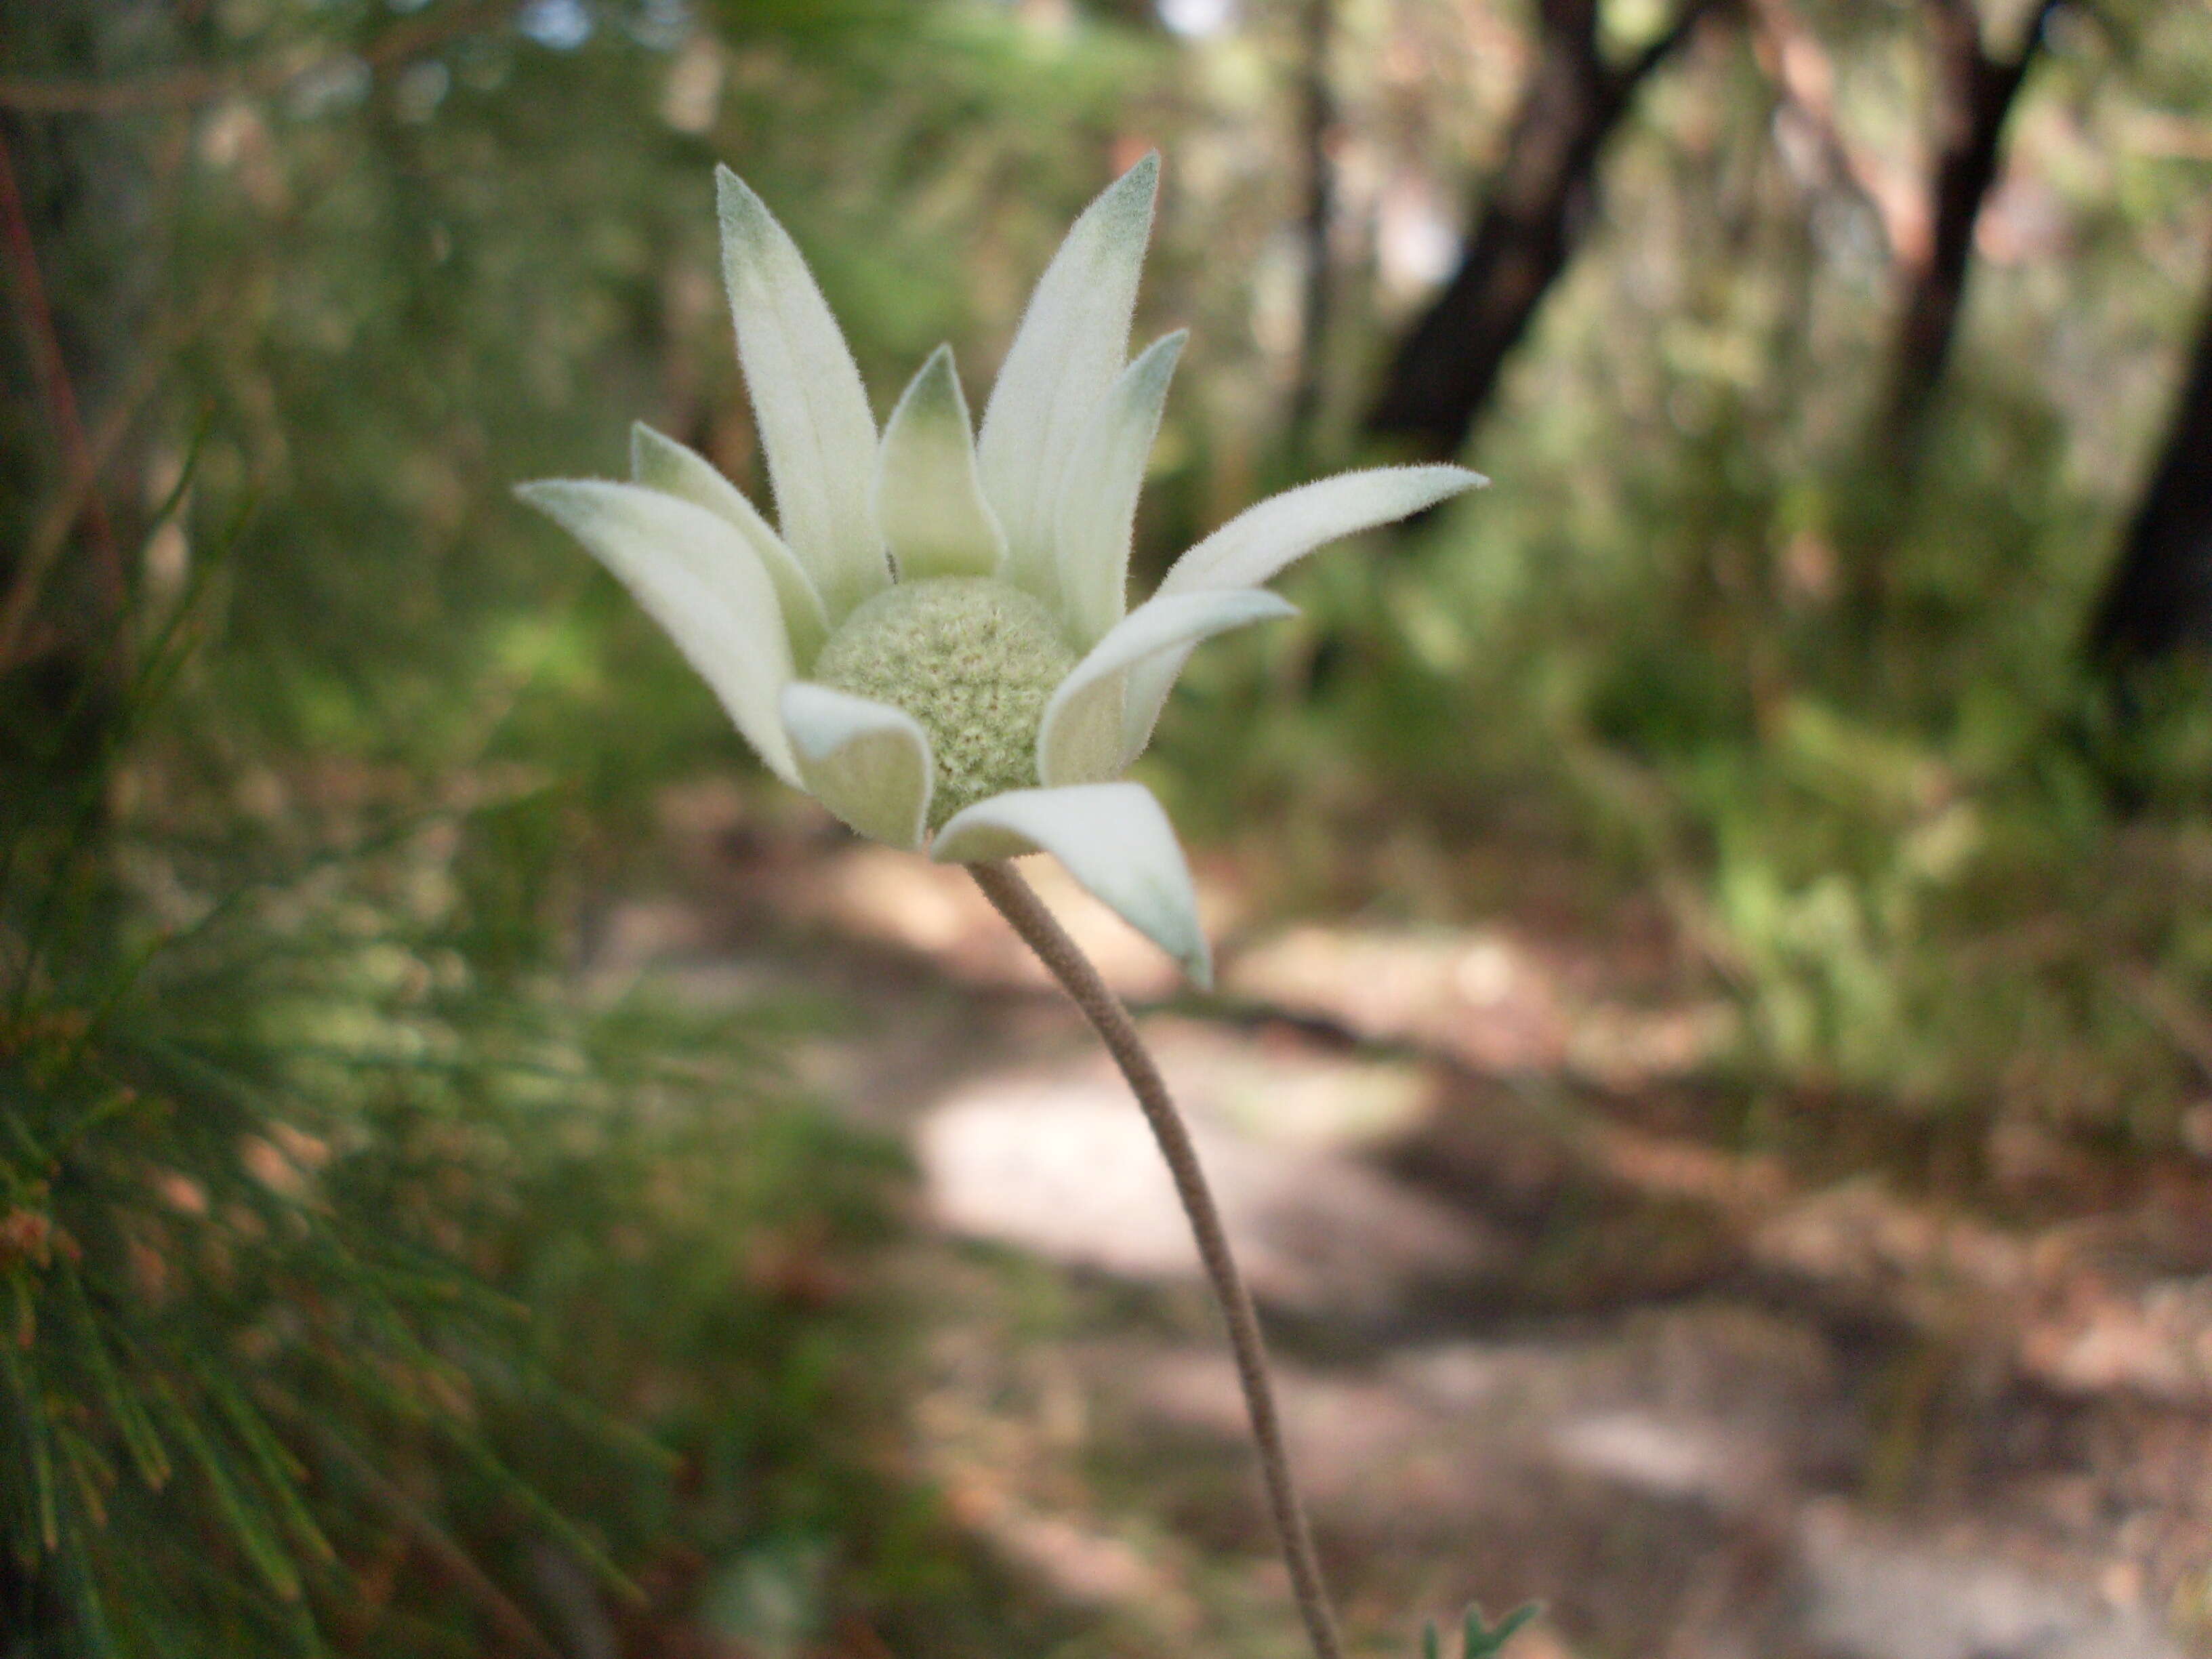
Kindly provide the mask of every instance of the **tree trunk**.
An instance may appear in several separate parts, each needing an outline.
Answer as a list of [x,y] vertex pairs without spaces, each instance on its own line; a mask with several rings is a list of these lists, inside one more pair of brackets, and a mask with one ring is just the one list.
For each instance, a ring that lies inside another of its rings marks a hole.
[[1973,0],[1930,0],[1940,100],[1936,161],[1930,191],[1929,233],[1924,258],[1907,264],[1906,288],[1893,350],[1891,388],[1883,435],[1893,455],[1908,455],[1915,449],[1944,369],[1964,305],[1976,228],[1984,204],[2000,172],[2003,132],[2022,84],[2041,46],[2045,24],[2058,0],[2038,0],[2018,50],[2011,58],[1996,58],[1984,50]]
[[[121,523],[112,520],[90,433],[140,331],[143,302],[132,297],[131,244],[114,232],[143,197],[143,137],[118,125],[0,109],[0,377],[12,390],[0,418],[0,830],[97,786],[128,671],[126,536],[137,522],[126,506]],[[98,84],[115,75],[113,60],[156,19],[153,8],[112,0],[52,0],[28,11],[11,45],[40,80]]]
[[1526,331],[1544,296],[1570,260],[1589,213],[1598,159],[1642,82],[1684,40],[1717,0],[1687,0],[1674,24],[1633,60],[1608,67],[1600,50],[1598,0],[1539,0],[1540,40],[1536,60],[1510,128],[1504,162],[1486,193],[1458,272],[1402,343],[1366,423],[1374,432],[1412,438],[1423,453],[1449,456],[1460,451],[1481,416],[1506,360]]
[[2146,660],[2185,649],[2212,654],[2212,295],[2208,295],[2201,331],[2160,464],[2154,474],[2100,608],[2092,635],[2093,648],[2110,665]]
[[1301,145],[1305,170],[1303,229],[1306,264],[1299,349],[1286,423],[1291,451],[1303,460],[1315,454],[1325,385],[1326,347],[1332,284],[1330,248],[1334,213],[1333,175],[1328,151],[1337,118],[1329,71],[1335,0],[1304,0],[1302,27]]
[[2041,47],[2045,25],[2059,0],[2037,0],[2016,52],[2007,58],[1985,51],[1974,0],[1927,0],[1932,28],[1936,106],[1933,167],[1926,191],[1925,237],[1916,245],[1896,247],[1902,290],[1886,391],[1863,443],[1864,470],[1853,485],[1838,532],[1846,571],[1843,636],[1858,653],[1857,672],[1866,672],[1879,655],[1883,632],[1895,605],[1893,553],[1912,509],[1928,428],[1964,307],[1980,212],[2001,171],[2004,131],[2023,82]]

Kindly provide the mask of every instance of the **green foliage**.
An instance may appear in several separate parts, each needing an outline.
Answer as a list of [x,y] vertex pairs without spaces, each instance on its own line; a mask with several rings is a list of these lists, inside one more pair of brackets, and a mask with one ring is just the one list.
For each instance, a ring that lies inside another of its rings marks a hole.
[[[0,79],[139,90],[92,113],[10,113],[5,137],[93,439],[111,536],[67,514],[73,461],[42,397],[0,406],[0,1618],[58,1652],[520,1651],[576,1597],[629,1620],[624,1584],[773,1650],[805,1644],[841,1607],[866,1607],[919,1651],[975,1616],[922,1503],[882,1477],[872,1397],[896,1380],[880,1309],[823,1287],[881,1231],[889,1160],[793,1098],[767,1022],[586,1003],[565,981],[589,908],[650,855],[654,793],[671,781],[750,765],[710,696],[613,583],[510,502],[517,478],[617,473],[631,417],[693,442],[765,500],[716,283],[711,163],[737,166],[799,237],[883,406],[941,337],[980,387],[1059,231],[1132,145],[1165,144],[1167,196],[1142,326],[1198,328],[1164,433],[1135,568],[1146,574],[1272,481],[1285,357],[1291,9],[1254,6],[1237,39],[1177,47],[1133,3],[1011,7],[992,0],[579,0],[576,39],[468,0],[233,0],[204,7],[61,0],[10,20]],[[1655,884],[1738,1006],[1754,1076],[1912,1113],[2025,1113],[2142,1146],[2171,1142],[2209,1053],[2195,1008],[2212,989],[2212,715],[2203,671],[2181,666],[2113,702],[2079,663],[2078,640],[2160,416],[2166,370],[2201,288],[2202,166],[2172,124],[2203,121],[2212,52],[2190,7],[2063,8],[2015,125],[2005,257],[1983,258],[1924,465],[1908,480],[1868,461],[1893,276],[1876,212],[1778,144],[1775,90],[1738,30],[1711,29],[1639,100],[1582,252],[1520,355],[1474,460],[1499,483],[1417,539],[1301,571],[1302,621],[1200,653],[1151,763],[1186,828],[1300,843],[1315,816],[1569,843],[1598,885]],[[1410,183],[1456,204],[1510,103],[1511,56],[1440,39],[1435,9],[1340,7],[1336,65],[1345,133],[1340,368],[1375,361],[1388,341],[1371,195]],[[1847,137],[1917,168],[1921,40],[1911,9],[1809,3]],[[40,386],[36,343],[11,310],[0,359],[9,386]],[[1469,1617],[1469,1658],[1511,1632]]]
[[[46,1655],[434,1650],[483,1632],[537,1646],[549,1571],[635,1600],[641,1575],[678,1543],[728,1556],[796,1526],[836,1537],[852,1560],[915,1546],[842,1523],[876,1507],[878,1477],[825,1429],[869,1402],[855,1364],[878,1345],[863,1309],[803,1308],[757,1264],[798,1251],[834,1283],[837,1261],[884,1233],[883,1193],[896,1160],[789,1097],[758,1019],[705,1019],[634,1001],[594,1010],[535,970],[527,858],[558,821],[544,791],[457,811],[374,813],[343,849],[290,845],[283,814],[239,815],[189,735],[156,726],[62,789],[10,797],[0,856],[0,1290],[6,1622]],[[166,657],[155,648],[116,706],[139,720]],[[686,1504],[672,1481],[680,1460],[714,1497]]]
[[[1419,538],[1300,574],[1301,626],[1201,657],[1163,730],[1161,776],[1203,778],[1177,816],[1231,834],[1252,811],[1339,823],[1421,813],[1445,862],[1470,835],[1563,841],[1604,879],[1665,893],[1683,933],[1741,1005],[1743,1066],[1767,1083],[1966,1119],[2011,1113],[2142,1147],[2167,1146],[2203,1084],[2203,1037],[2188,1013],[2212,988],[2183,917],[2203,907],[2208,687],[2202,666],[2177,665],[2117,701],[2081,653],[2087,623],[2144,475],[2202,290],[2203,212],[2183,204],[2202,166],[2128,143],[2145,106],[2202,118],[2212,36],[2169,9],[2121,9],[2094,26],[2065,13],[2013,128],[2013,194],[1990,212],[2049,214],[2048,241],[1981,260],[1928,448],[1907,475],[1867,428],[1883,393],[1893,282],[1870,209],[1801,167],[1774,139],[1774,91],[1741,37],[1718,33],[1654,89],[1607,165],[1604,214],[1514,365],[1473,460],[1499,483]],[[1835,64],[1847,137],[1891,163],[1911,137],[1922,40],[1893,16],[1847,7],[1807,9]]]
[[[1488,1625],[1479,1604],[1471,1604],[1465,1613],[1462,1632],[1462,1659],[1490,1659],[1503,1650],[1512,1636],[1541,1613],[1541,1604],[1528,1603],[1509,1613],[1494,1626]],[[1422,1659],[1439,1659],[1441,1645],[1437,1627],[1432,1623],[1425,1626],[1422,1641]]]
[[[78,393],[104,451],[110,534],[64,518],[72,437],[42,404],[12,399],[0,422],[8,554],[0,563],[0,1629],[44,1654],[540,1651],[578,1618],[693,1620],[773,1648],[861,1610],[924,1653],[985,1622],[927,1502],[889,1478],[890,1321],[848,1264],[883,1235],[896,1158],[794,1097],[764,1021],[590,1004],[565,982],[574,917],[633,859],[661,781],[744,762],[719,711],[617,588],[511,505],[517,477],[617,471],[626,418],[641,415],[750,471],[712,244],[711,161],[738,163],[804,234],[881,391],[935,337],[971,328],[972,258],[945,226],[995,222],[1010,288],[1091,184],[1115,78],[1139,49],[1111,32],[1048,52],[991,7],[876,3],[710,8],[711,37],[662,6],[586,3],[582,39],[515,27],[509,7],[59,4],[0,44],[5,75],[40,84],[151,87],[99,115],[11,125],[7,136]],[[40,385],[36,329],[9,329],[11,384]]]
[[[860,1615],[912,1653],[992,1647],[1017,1619],[896,1473],[897,1317],[862,1267],[887,1231],[899,1159],[802,1099],[781,1073],[775,1021],[589,1000],[570,981],[578,919],[639,860],[663,782],[748,764],[712,700],[614,585],[512,505],[518,477],[617,471],[629,416],[685,436],[756,484],[715,274],[710,164],[738,163],[805,235],[881,392],[934,337],[981,325],[950,222],[995,223],[1024,289],[1048,231],[1091,186],[1114,79],[1142,48],[1110,31],[1050,52],[988,5],[729,6],[706,36],[663,5],[586,3],[580,40],[467,0],[173,8],[70,0],[0,41],[0,74],[40,85],[134,88],[100,113],[11,122],[6,136],[101,477],[109,534],[70,510],[71,434],[43,402],[9,400],[0,432],[0,1646],[46,1654],[504,1653],[714,1638],[777,1650]],[[40,385],[34,327],[0,333],[12,384]]]

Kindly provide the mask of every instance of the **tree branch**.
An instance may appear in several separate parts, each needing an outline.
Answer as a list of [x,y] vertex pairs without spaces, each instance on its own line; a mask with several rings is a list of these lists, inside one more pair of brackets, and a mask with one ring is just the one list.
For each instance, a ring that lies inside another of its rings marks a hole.
[[[31,357],[46,406],[48,421],[70,477],[68,489],[81,504],[81,516],[91,541],[103,601],[114,610],[123,599],[123,578],[112,527],[97,489],[96,471],[46,294],[27,212],[4,138],[0,138],[0,232]],[[26,569],[17,580],[35,579],[34,573]]]
[[1456,453],[1480,419],[1508,358],[1577,246],[1602,151],[1641,84],[1710,17],[1733,0],[1686,0],[1667,28],[1626,64],[1608,69],[1600,51],[1597,9],[1589,0],[1547,0],[1539,9],[1540,35],[1500,165],[1486,188],[1457,272],[1401,343],[1366,421],[1370,431],[1411,436],[1426,453]]
[[1851,142],[1843,131],[1834,106],[1834,66],[1817,38],[1785,0],[1750,0],[1753,43],[1759,60],[1789,108],[1816,137],[1832,178],[1863,199],[1880,223],[1891,258],[1910,270],[1926,265],[1931,230],[1927,204],[1906,177],[1886,167],[1874,154]]
[[1904,304],[1895,349],[1886,434],[1892,453],[1910,459],[1945,366],[1963,307],[1971,268],[1974,233],[1984,204],[2001,173],[2003,136],[2019,92],[2041,47],[2045,25],[2060,0],[2038,0],[2017,52],[2008,58],[1992,58],[1982,45],[1978,15],[1971,0],[1929,0],[1936,28],[1940,83],[1946,88],[1929,197],[1930,237],[1928,258],[1912,276]]

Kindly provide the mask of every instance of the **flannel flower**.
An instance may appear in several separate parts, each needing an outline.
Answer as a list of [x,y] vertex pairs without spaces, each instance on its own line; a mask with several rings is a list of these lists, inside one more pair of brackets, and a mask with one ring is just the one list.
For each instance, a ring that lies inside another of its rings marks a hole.
[[1136,501],[1184,333],[1170,333],[1124,365],[1135,290],[1152,216],[1158,159],[1149,155],[1102,194],[1078,220],[1036,289],[975,435],[949,347],[933,353],[900,398],[880,439],[854,360],[796,246],[754,192],[726,167],[717,171],[725,276],[781,533],[709,462],[641,424],[633,428],[632,482],[544,481],[518,491],[583,542],[672,637],[767,765],[862,835],[958,864],[1049,851],[1078,881],[1206,984],[1211,965],[1189,873],[1165,814],[1143,785],[1115,781],[1147,744],[1163,702],[1194,645],[1213,634],[1292,611],[1259,585],[1321,544],[1406,516],[1484,481],[1457,466],[1412,466],[1351,472],[1300,487],[1253,507],[1182,555],[1148,602],[1125,616],[1126,574]]

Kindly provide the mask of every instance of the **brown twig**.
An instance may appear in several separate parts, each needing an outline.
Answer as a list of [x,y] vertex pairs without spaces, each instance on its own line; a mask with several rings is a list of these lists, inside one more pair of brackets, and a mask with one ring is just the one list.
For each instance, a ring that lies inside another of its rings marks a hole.
[[123,596],[122,574],[112,528],[97,490],[96,473],[46,291],[27,216],[5,140],[0,137],[0,233],[27,341],[57,445],[62,452],[96,558],[103,599],[112,607],[119,607]]
[[172,352],[205,325],[228,301],[228,294],[217,285],[182,319],[173,318],[155,326],[150,341],[120,389],[112,397],[89,438],[90,477],[73,479],[40,517],[28,538],[7,592],[0,596],[0,672],[22,659],[40,655],[36,636],[28,631],[42,586],[67,537],[90,500],[88,493],[106,471],[132,425],[163,380]]
[[562,1659],[562,1655],[525,1611],[513,1601],[425,1510],[340,1435],[308,1420],[302,1424],[328,1455],[342,1464],[366,1496],[427,1554],[436,1567],[510,1639],[537,1659]]
[[1786,0],[1752,0],[1753,41],[1756,55],[1790,111],[1809,128],[1833,177],[1861,197],[1874,210],[1893,258],[1911,270],[1924,266],[1929,256],[1932,229],[1929,210],[1914,182],[1849,138],[1843,130],[1834,102],[1834,66],[1818,40]]
[[1341,1659],[1341,1644],[1324,1589],[1309,1526],[1292,1480],[1257,1315],[1234,1261],[1220,1215],[1200,1168],[1190,1135],[1125,1007],[1024,878],[1006,861],[967,866],[988,899],[1067,993],[1101,1039],[1136,1097],[1170,1169],[1228,1330],[1273,1516],[1299,1610],[1317,1659]]

